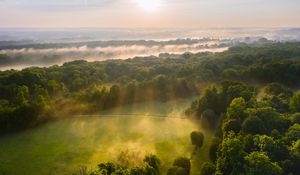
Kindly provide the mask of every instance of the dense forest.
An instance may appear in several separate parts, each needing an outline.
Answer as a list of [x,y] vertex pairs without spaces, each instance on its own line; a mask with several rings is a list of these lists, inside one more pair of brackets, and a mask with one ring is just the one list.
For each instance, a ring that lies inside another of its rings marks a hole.
[[[163,102],[199,96],[185,112],[188,117],[198,122],[204,127],[214,132],[214,138],[209,150],[210,162],[204,163],[199,174],[204,175],[216,174],[233,175],[243,174],[252,175],[270,175],[297,174],[300,170],[300,95],[297,91],[299,87],[300,77],[300,43],[277,43],[262,45],[241,45],[232,47],[227,51],[220,53],[186,53],[181,55],[171,54],[161,54],[157,57],[140,57],[124,60],[113,60],[98,62],[89,62],[80,60],[66,63],[61,66],[53,66],[45,68],[32,67],[21,70],[10,70],[0,72],[0,134],[13,132],[37,126],[45,122],[73,115],[100,113],[111,108],[153,100]],[[101,175],[121,174],[140,175],[161,175],[159,158],[154,155],[146,155],[142,165],[135,167],[128,167],[109,162],[100,164],[96,169],[89,171],[84,168],[80,169],[80,174]],[[173,166],[169,168],[167,175],[189,175],[193,155],[188,158],[183,157],[175,158]],[[201,132],[196,131],[191,134],[191,141],[196,151],[200,149],[205,139]],[[0,55],[0,61],[4,61],[5,56]]]
[[300,129],[299,120],[299,93],[294,93],[288,88],[278,83],[272,83],[268,84],[260,90],[241,83],[225,81],[219,88],[212,86],[206,90],[200,98],[187,111],[188,114],[201,118],[201,125],[215,128],[215,137],[209,151],[211,162],[203,164],[201,172],[202,175],[211,174],[268,174],[272,175],[287,174],[298,174],[300,159],[299,154]]

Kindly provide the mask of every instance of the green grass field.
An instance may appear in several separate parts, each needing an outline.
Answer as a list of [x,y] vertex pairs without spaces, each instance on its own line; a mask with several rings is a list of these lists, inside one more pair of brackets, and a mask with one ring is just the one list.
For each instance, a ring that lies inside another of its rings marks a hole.
[[[60,120],[46,124],[34,129],[29,130],[16,134],[7,135],[0,138],[0,174],[9,175],[37,175],[64,174],[69,175],[75,172],[82,166],[93,168],[99,163],[109,161],[132,164],[139,164],[142,160],[145,154],[152,153],[157,155],[162,161],[163,171],[172,164],[173,160],[179,156],[185,156],[190,157],[193,148],[190,142],[189,134],[193,131],[199,129],[196,123],[187,119],[166,117],[154,117],[139,115],[141,116],[94,116],[76,117]],[[204,161],[207,160],[207,149],[210,139],[206,139],[205,145],[198,153],[202,155]],[[197,169],[198,163],[203,160],[197,160],[193,169]]]

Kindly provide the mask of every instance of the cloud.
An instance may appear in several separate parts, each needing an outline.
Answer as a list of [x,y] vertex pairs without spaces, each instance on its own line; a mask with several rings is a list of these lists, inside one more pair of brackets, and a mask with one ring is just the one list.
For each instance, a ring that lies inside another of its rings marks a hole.
[[56,0],[28,0],[9,0],[11,1],[4,0],[0,0],[0,5],[3,6],[8,7],[13,9],[14,8],[21,10],[34,10],[38,11],[45,10],[58,10],[77,9],[87,7],[107,7],[117,3],[121,1],[119,0],[70,0],[66,1]]
[[300,25],[300,15],[299,11],[300,1],[296,0],[202,0],[161,0],[161,5],[159,9],[147,14],[136,2],[137,0],[37,0],[0,0],[0,26],[7,27],[88,27],[144,27],[153,28],[160,27],[171,28],[188,27],[233,27],[296,27]]

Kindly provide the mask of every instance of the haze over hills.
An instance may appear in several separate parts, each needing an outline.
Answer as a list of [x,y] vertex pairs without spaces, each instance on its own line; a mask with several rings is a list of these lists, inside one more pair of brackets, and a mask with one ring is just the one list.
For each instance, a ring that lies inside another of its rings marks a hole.
[[40,43],[51,43],[72,42],[93,41],[122,40],[173,40],[182,38],[202,38],[225,39],[239,39],[247,37],[261,38],[262,37],[272,40],[280,41],[295,40],[300,40],[300,28],[266,28],[202,28],[196,29],[180,28],[168,29],[158,28],[154,29],[148,28],[76,28],[0,28],[0,41],[17,41],[23,44]]
[[[145,56],[157,56],[162,53],[177,54],[181,54],[187,52],[195,53],[200,52],[221,52],[227,49],[228,47],[237,45],[242,43],[247,44],[263,44],[275,42],[296,42],[300,40],[300,29],[296,28],[235,28],[231,29],[202,29],[198,30],[194,29],[126,29],[12,29],[0,30],[1,39],[0,44],[0,70],[15,69],[19,69],[32,66],[49,66],[80,59],[90,61],[99,61],[113,59],[124,59]],[[186,39],[177,39],[183,37],[189,37]]]

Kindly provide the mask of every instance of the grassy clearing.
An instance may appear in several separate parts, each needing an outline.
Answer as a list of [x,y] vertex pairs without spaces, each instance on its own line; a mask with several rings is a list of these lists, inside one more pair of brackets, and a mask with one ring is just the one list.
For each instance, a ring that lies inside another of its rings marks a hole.
[[[0,138],[0,174],[19,175],[28,175],[71,174],[83,165],[91,168],[102,162],[111,161],[130,164],[129,165],[140,163],[145,154],[150,153],[156,154],[163,161],[163,171],[166,171],[167,167],[171,166],[174,159],[179,156],[185,156],[189,157],[193,149],[190,142],[189,133],[200,128],[194,122],[186,119],[165,117],[153,117],[140,115],[138,116],[131,116],[79,117],[64,119],[49,123],[34,129],[25,131],[21,133],[9,135]],[[200,150],[198,154],[203,155],[203,160],[207,160],[207,147],[209,142],[205,142],[204,148]]]

